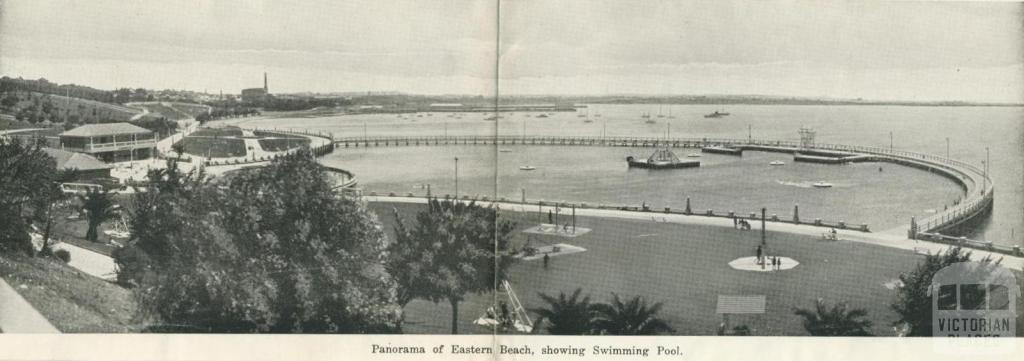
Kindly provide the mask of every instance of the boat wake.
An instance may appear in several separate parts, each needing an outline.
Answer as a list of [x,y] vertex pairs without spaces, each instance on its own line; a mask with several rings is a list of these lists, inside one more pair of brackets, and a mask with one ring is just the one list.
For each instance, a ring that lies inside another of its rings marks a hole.
[[[774,181],[779,185],[801,188],[822,188],[821,184],[817,186],[815,184],[823,181],[795,181],[779,180]],[[836,187],[836,188],[848,186],[850,184],[834,183],[823,182],[828,184],[828,188]]]
[[802,188],[813,188],[814,181],[802,181],[798,182],[781,180],[776,180],[776,183],[781,185]]

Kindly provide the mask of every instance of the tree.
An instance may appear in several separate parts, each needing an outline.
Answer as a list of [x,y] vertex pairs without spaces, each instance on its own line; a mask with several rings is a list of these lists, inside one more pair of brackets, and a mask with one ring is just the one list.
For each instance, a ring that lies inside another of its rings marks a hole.
[[35,142],[27,142],[14,138],[0,137],[0,247],[8,249],[24,250],[31,255],[32,251],[29,234],[31,217],[41,205],[46,205],[51,196],[51,189],[41,185],[53,184],[57,177],[56,161],[45,152],[41,143]]
[[172,144],[171,149],[175,152],[177,161],[181,159],[185,152],[185,147],[184,140],[180,141]]
[[374,215],[355,197],[334,192],[325,172],[308,151],[276,160],[266,167],[245,171],[213,182],[200,172],[180,173],[172,159],[167,170],[149,173],[150,192],[137,194],[133,200],[132,241],[115,257],[123,272],[135,273],[118,278],[139,284],[134,290],[145,319],[157,325],[176,325],[158,330],[214,332],[331,333],[383,333],[396,331],[402,312],[395,301],[395,284],[383,266],[387,241]]
[[579,298],[583,289],[577,288],[568,298],[564,292],[560,292],[557,298],[542,293],[538,295],[548,304],[547,308],[535,308],[530,310],[540,316],[535,325],[540,326],[545,321],[549,324],[546,329],[549,334],[556,335],[583,335],[592,334],[594,330],[593,322],[596,316],[595,310],[589,295]]
[[655,316],[664,304],[659,302],[649,306],[643,298],[639,296],[634,297],[627,302],[622,302],[619,296],[613,293],[613,299],[611,303],[594,305],[597,316],[593,323],[595,331],[602,334],[619,335],[653,335],[676,332],[662,319]]
[[[422,266],[422,274],[417,277],[398,277],[400,292],[406,300],[414,297],[427,299],[436,302],[448,300],[452,309],[452,334],[458,334],[458,306],[467,293],[480,293],[494,290],[500,277],[512,263],[513,259],[510,254],[510,234],[516,225],[504,220],[499,220],[497,210],[490,207],[483,207],[473,202],[467,203],[433,198],[428,201],[427,210],[417,214],[414,226],[408,229],[399,218],[395,245],[389,248],[395,252],[389,262],[389,268],[393,270],[409,263]],[[409,272],[407,268],[400,272]]]
[[[932,336],[932,300],[928,291],[931,286],[932,279],[936,272],[954,263],[969,261],[971,254],[958,247],[951,247],[943,253],[930,254],[909,273],[900,274],[899,278],[902,285],[898,288],[897,299],[890,306],[900,317],[892,325],[906,327],[908,336]],[[992,262],[991,258],[985,257],[981,262]]]
[[45,252],[49,252],[49,241],[52,234],[52,227],[57,209],[64,205],[64,203],[69,197],[61,187],[61,183],[70,182],[77,178],[78,173],[76,169],[66,169],[57,171],[55,181],[45,185],[46,191],[46,196],[38,199],[35,206],[34,219],[43,223],[42,245],[41,250]]
[[82,210],[86,212],[88,227],[86,235],[86,239],[94,242],[98,241],[98,228],[103,223],[117,216],[118,214],[114,207],[114,203],[111,196],[106,190],[94,189],[89,189],[85,194],[78,196],[81,202]]
[[826,302],[820,298],[816,300],[814,309],[796,309],[794,313],[803,318],[804,328],[813,336],[872,336],[870,329],[872,325],[872,321],[861,319],[867,316],[867,311],[863,309],[856,309],[848,310],[846,303],[840,302],[829,308]]

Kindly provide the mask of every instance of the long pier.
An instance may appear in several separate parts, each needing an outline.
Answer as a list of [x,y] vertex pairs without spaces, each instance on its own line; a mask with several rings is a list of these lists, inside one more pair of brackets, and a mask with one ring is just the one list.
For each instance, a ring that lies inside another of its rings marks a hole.
[[920,220],[911,219],[907,232],[908,238],[948,243],[954,242],[965,246],[1012,253],[1020,250],[1006,248],[983,241],[973,241],[958,237],[952,242],[950,236],[968,228],[991,211],[994,195],[994,188],[988,175],[977,167],[965,162],[936,155],[888,148],[838,144],[816,143],[812,145],[802,144],[798,141],[743,138],[676,137],[568,136],[471,136],[387,136],[334,138],[336,148],[419,146],[467,145],[501,146],[506,145],[575,146],[631,147],[648,148],[689,148],[710,149],[714,152],[741,155],[744,150],[787,153],[811,162],[816,158],[839,161],[821,161],[825,163],[865,162],[888,162],[916,168],[946,177],[959,184],[965,193],[965,197],[957,204]]

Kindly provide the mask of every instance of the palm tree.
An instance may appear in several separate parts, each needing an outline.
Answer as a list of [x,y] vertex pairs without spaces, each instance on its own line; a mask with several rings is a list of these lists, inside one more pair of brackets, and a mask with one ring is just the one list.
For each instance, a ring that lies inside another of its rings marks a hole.
[[560,292],[557,298],[542,293],[538,295],[549,304],[548,308],[536,308],[530,310],[540,316],[537,322],[538,326],[546,320],[548,324],[546,330],[553,335],[581,335],[592,334],[595,314],[593,304],[591,304],[589,295],[579,299],[582,289],[578,287],[568,298],[564,292]]
[[172,149],[176,154],[176,160],[181,160],[181,159],[185,152],[184,137],[182,140],[176,143],[173,143],[171,147]]
[[613,293],[613,301],[609,304],[594,305],[598,315],[594,323],[595,329],[602,334],[619,335],[654,335],[666,333],[675,333],[674,329],[664,320],[655,316],[664,304],[656,303],[649,306],[643,298],[639,296],[634,297],[627,302],[623,303],[618,295]]
[[82,203],[82,210],[86,212],[88,224],[86,239],[95,242],[98,238],[98,228],[102,223],[115,217],[117,213],[114,209],[114,204],[109,194],[106,190],[100,190],[90,189],[83,195],[78,196]]
[[870,329],[872,325],[872,321],[861,319],[867,316],[867,311],[863,309],[856,309],[848,310],[845,302],[838,303],[829,308],[825,301],[819,297],[816,301],[814,310],[804,309],[796,309],[794,313],[802,317],[804,328],[813,336],[872,336]]

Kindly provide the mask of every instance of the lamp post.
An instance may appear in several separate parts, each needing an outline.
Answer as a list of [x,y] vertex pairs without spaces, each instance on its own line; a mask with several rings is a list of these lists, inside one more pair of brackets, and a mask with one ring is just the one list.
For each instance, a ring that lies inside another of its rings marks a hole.
[[946,137],[946,157],[948,161],[950,158],[950,144],[949,137]]
[[458,197],[458,157],[454,157],[454,161],[455,167],[454,171],[455,191],[455,198],[457,201]]
[[984,188],[983,186],[982,191],[983,195],[987,186],[988,176],[987,174],[990,167],[990,156],[989,147],[986,147],[986,160],[984,163]]
[[891,131],[889,132],[890,144],[890,154],[893,150],[893,132]]

